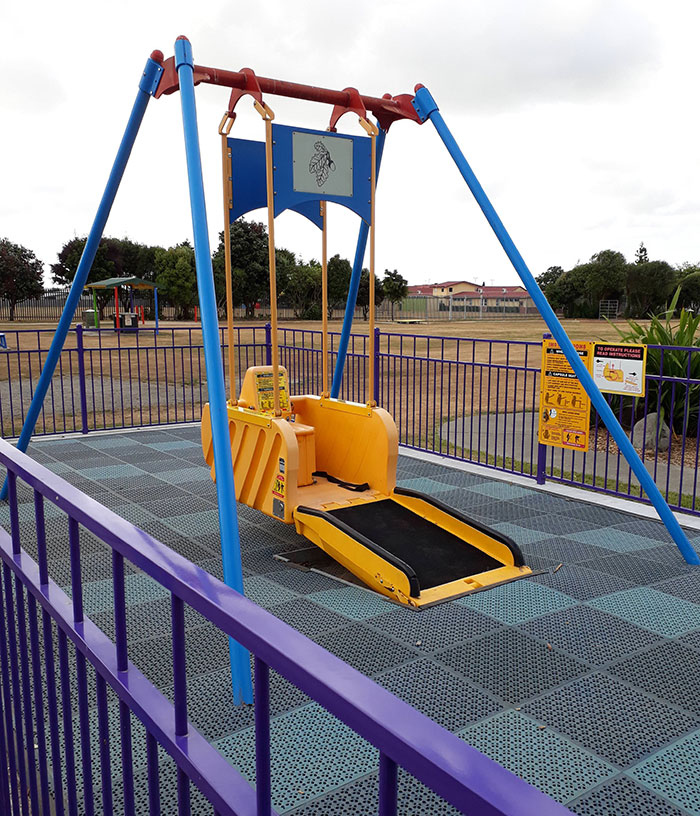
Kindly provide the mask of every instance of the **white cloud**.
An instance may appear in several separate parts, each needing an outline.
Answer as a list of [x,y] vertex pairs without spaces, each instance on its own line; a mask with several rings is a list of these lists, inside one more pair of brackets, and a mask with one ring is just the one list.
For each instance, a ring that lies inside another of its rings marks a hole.
[[[6,3],[1,10],[6,81],[0,92],[0,234],[31,247],[49,264],[64,241],[90,227],[136,91],[139,74],[151,49],[160,47],[168,56],[178,33],[190,36],[197,63],[237,70],[248,65],[263,75],[334,88],[354,86],[369,94],[410,92],[419,80],[430,88],[455,136],[535,274],[552,264],[570,265],[608,246],[631,255],[643,239],[653,255],[676,263],[697,258],[695,230],[700,173],[696,159],[695,46],[699,10],[681,0],[576,0],[438,0],[434,2],[287,2],[272,0],[244,7],[220,0],[201,6],[178,0],[167,5],[131,0],[118,4],[81,0],[58,4],[40,0],[31,6]],[[513,283],[517,278],[430,125],[396,124],[389,135],[379,188],[377,266],[399,269],[412,282],[457,276]],[[108,225],[108,233],[169,246],[191,235],[178,94],[151,103]],[[220,157],[216,127],[229,99],[227,89],[199,86],[197,100],[212,244],[220,228]],[[331,108],[270,97],[279,122],[326,128]],[[277,241],[306,258],[319,255],[320,236],[301,220],[280,219]],[[335,207],[331,211],[331,251],[353,256],[357,219]],[[235,134],[262,139],[261,121],[243,102]],[[350,116],[341,127],[358,133]]]

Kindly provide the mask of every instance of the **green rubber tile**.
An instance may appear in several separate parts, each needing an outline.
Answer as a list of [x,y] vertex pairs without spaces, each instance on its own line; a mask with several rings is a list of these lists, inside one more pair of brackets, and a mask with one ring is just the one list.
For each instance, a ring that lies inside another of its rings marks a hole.
[[650,587],[637,587],[608,595],[586,602],[591,606],[608,612],[644,628],[669,638],[676,637],[700,628],[700,605],[664,593]]
[[700,730],[695,732],[658,752],[633,768],[629,773],[632,777],[686,810],[689,814],[700,814],[700,775],[697,770],[700,766]]
[[546,586],[526,580],[519,580],[481,592],[466,596],[456,601],[456,603],[494,618],[508,625],[515,625],[574,605],[578,602],[568,595]]
[[459,732],[459,736],[472,746],[493,759],[518,776],[561,802],[566,802],[599,784],[603,779],[614,776],[617,772],[614,767],[593,753],[571,742],[550,729],[542,729],[537,722],[520,712],[508,710]]

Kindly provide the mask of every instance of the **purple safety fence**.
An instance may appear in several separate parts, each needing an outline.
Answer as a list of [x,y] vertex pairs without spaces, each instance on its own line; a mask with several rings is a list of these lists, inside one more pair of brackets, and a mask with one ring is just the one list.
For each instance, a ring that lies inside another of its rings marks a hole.
[[[564,808],[304,636],[3,441],[0,445],[0,464],[9,470],[9,532],[0,529],[0,811],[10,815],[43,814],[112,813],[115,807],[126,814],[147,813],[192,813],[194,788],[197,792],[196,812],[245,816],[271,814],[270,670],[278,672],[377,749],[380,816],[396,815],[397,771],[399,765],[464,813],[518,816],[570,813]],[[185,619],[196,614],[211,631],[238,639],[255,657],[255,788],[196,730],[189,717]],[[169,674],[173,681],[167,696],[131,662],[127,623],[127,580],[137,568],[138,578],[162,589],[169,601],[171,616]],[[111,571],[105,581],[113,613],[114,637],[110,638],[84,613],[88,584],[83,585],[81,563],[99,544],[111,554]],[[46,535],[49,520],[54,528],[58,518],[67,528],[60,553]],[[61,572],[64,589],[52,577]]]
[[[646,501],[633,474],[594,412],[588,452],[574,452],[537,445],[541,344],[535,341],[497,340],[407,334],[377,331],[374,399],[395,417],[401,445],[528,477],[590,488],[603,493]],[[157,338],[152,329],[115,334],[113,330],[84,331],[78,326],[62,355],[37,427],[37,434],[76,432],[198,421],[207,398],[200,330],[195,328],[162,328]],[[700,515],[697,472],[700,459],[698,420],[700,409],[700,347],[649,347],[645,398],[607,397],[621,422],[636,444],[647,439],[643,459],[670,506]],[[8,350],[0,350],[0,430],[5,437],[17,437],[52,334],[49,330],[17,330],[6,333]],[[321,332],[309,329],[283,328],[279,330],[280,362],[288,368],[292,393],[321,393]],[[368,346],[367,335],[351,335],[340,398],[361,403],[367,400]],[[270,328],[261,325],[237,328],[237,388],[248,365],[270,363]],[[328,362],[330,379],[335,366],[339,333],[330,333]],[[226,330],[221,331],[223,364],[227,367]]]

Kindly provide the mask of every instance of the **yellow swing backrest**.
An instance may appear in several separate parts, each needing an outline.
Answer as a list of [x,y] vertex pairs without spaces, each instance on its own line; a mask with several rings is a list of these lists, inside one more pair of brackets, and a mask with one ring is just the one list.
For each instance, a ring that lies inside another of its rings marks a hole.
[[[263,413],[272,415],[274,411],[273,378],[273,366],[254,366],[247,369],[242,385],[238,402],[239,406]],[[288,374],[285,367],[279,366],[279,397],[282,416],[287,416],[291,413],[288,382]]]

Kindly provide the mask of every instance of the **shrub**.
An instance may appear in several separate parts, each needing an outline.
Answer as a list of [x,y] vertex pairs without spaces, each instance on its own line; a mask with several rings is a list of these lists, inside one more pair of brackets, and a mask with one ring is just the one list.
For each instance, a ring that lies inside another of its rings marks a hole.
[[[622,342],[646,344],[650,346],[663,346],[663,349],[650,347],[647,351],[647,375],[652,375],[652,379],[647,378],[647,398],[648,414],[658,409],[662,420],[667,422],[676,434],[685,435],[697,432],[700,403],[700,349],[696,352],[674,347],[700,347],[700,314],[695,316],[684,308],[680,310],[679,318],[674,318],[681,290],[679,286],[670,303],[660,314],[651,316],[649,326],[645,327],[631,319],[626,320],[630,329],[625,331],[613,324]],[[637,400],[636,414],[638,419],[644,410],[644,400]],[[660,382],[653,376],[664,376],[664,380]]]

